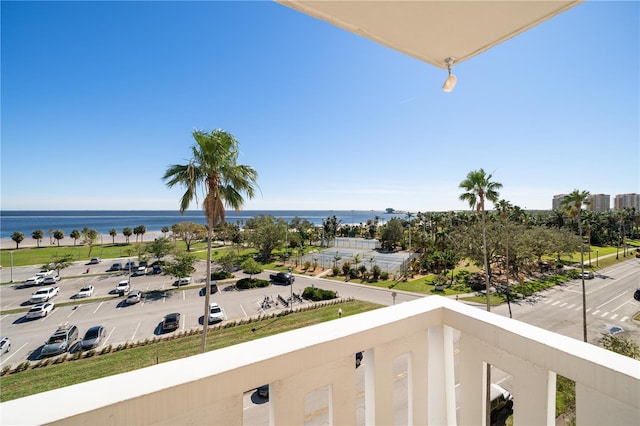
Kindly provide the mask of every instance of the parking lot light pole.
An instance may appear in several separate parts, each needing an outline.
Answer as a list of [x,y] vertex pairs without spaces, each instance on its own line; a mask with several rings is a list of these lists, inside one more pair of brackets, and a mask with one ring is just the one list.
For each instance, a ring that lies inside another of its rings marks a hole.
[[599,267],[599,251],[597,248],[596,253],[596,266]]
[[13,251],[9,251],[10,255],[10,282],[13,282]]
[[[290,286],[290,308],[292,311],[293,305],[293,281],[291,281]],[[290,275],[292,272],[292,267],[290,267],[288,268]]]

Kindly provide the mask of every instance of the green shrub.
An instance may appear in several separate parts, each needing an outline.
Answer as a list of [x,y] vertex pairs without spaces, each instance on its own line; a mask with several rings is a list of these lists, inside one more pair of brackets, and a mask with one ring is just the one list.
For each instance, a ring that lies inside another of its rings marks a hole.
[[221,280],[228,279],[233,277],[233,274],[230,273],[225,271],[219,271],[217,272],[213,272],[211,275],[211,280],[217,281],[215,280]]
[[257,287],[266,287],[270,285],[269,281],[261,279],[253,278],[243,278],[236,283],[236,287],[239,289],[249,289]]
[[335,291],[330,290],[326,290],[315,287],[308,287],[304,289],[302,297],[309,300],[316,301],[335,299],[337,296]]
[[25,361],[21,363],[16,367],[15,372],[20,372],[28,369],[30,366],[31,365],[29,361]]

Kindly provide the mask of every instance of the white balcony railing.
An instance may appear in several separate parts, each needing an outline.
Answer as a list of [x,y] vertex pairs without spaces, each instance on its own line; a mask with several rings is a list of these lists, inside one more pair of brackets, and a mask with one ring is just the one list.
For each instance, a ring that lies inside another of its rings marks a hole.
[[[394,424],[394,409],[392,364],[395,358],[405,354],[408,363],[407,372],[408,424],[453,425],[483,425],[485,366],[488,362],[513,376],[514,425],[554,424],[556,373],[576,381],[577,425],[640,425],[640,362],[582,342],[444,298],[433,296],[321,324],[167,363],[6,402],[0,405],[0,424],[83,424],[87,425],[198,424],[238,425],[243,423],[243,392],[270,383],[269,421],[278,425],[304,425],[304,395],[322,387],[329,389],[329,424],[356,425],[356,405],[354,353],[363,349],[365,424]],[[454,329],[459,331],[458,359],[454,368]],[[460,390],[456,402],[456,380]]]

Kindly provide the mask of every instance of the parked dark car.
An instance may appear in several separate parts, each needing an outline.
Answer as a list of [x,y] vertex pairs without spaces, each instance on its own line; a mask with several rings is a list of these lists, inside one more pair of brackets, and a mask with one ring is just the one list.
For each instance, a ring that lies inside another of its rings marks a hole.
[[112,264],[108,271],[118,271],[122,270],[122,264],[117,262]]
[[295,277],[290,273],[286,272],[279,272],[274,274],[270,274],[270,280],[274,282],[285,283],[283,284],[291,285],[295,281]]
[[640,288],[637,288],[634,293],[634,299],[638,301],[640,301]]
[[158,274],[162,273],[162,269],[161,265],[153,265],[151,274]]
[[180,324],[180,313],[172,313],[165,316],[162,324],[162,328],[163,332],[167,332],[174,331],[178,329]]
[[88,329],[80,343],[82,350],[86,350],[95,348],[101,345],[105,337],[106,332],[103,326],[97,325],[99,326],[94,326]]

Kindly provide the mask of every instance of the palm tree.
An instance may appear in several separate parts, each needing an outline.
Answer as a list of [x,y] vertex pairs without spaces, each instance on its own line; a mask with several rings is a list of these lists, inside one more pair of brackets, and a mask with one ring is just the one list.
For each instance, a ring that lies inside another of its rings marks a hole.
[[491,181],[492,175],[487,173],[482,169],[475,171],[468,172],[467,178],[460,183],[459,187],[467,191],[460,195],[459,199],[468,202],[470,208],[475,209],[477,213],[481,213],[484,264],[485,268],[486,300],[486,309],[490,312],[490,290],[489,267],[487,251],[486,234],[485,203],[485,199],[494,203],[498,201],[499,194],[497,190],[502,188],[502,184]]
[[233,135],[220,129],[216,129],[209,133],[197,130],[192,133],[196,142],[192,147],[192,158],[187,165],[170,165],[162,177],[169,189],[178,184],[186,189],[180,200],[180,213],[184,213],[194,199],[198,202],[198,189],[202,190],[203,194],[202,204],[208,226],[208,234],[205,303],[203,321],[202,352],[206,351],[206,335],[208,323],[208,311],[210,296],[211,266],[213,231],[215,226],[225,221],[225,207],[239,211],[244,203],[243,193],[250,199],[254,196],[257,177],[257,172],[249,166],[236,164],[239,151],[239,144]]
[[[486,233],[485,200],[497,203],[499,195],[498,189],[502,188],[502,184],[491,181],[492,174],[488,174],[482,169],[469,172],[466,179],[461,182],[459,187],[467,191],[459,196],[460,200],[467,201],[472,210],[475,206],[476,212],[481,212],[481,218],[483,245],[483,252],[485,271],[486,299],[486,309],[490,312],[490,288],[489,267],[487,251]],[[488,362],[486,368],[485,398],[486,410],[486,423],[490,424],[491,399],[490,395],[491,391],[491,366]]]
[[590,194],[588,191],[583,191],[575,190],[563,198],[562,205],[572,219],[577,221],[578,227],[578,231],[580,238],[581,268],[583,315],[583,336],[584,342],[587,342],[586,304],[586,294],[584,274],[584,240],[582,236],[582,223],[581,218],[582,210],[582,206],[590,204],[589,200]]

